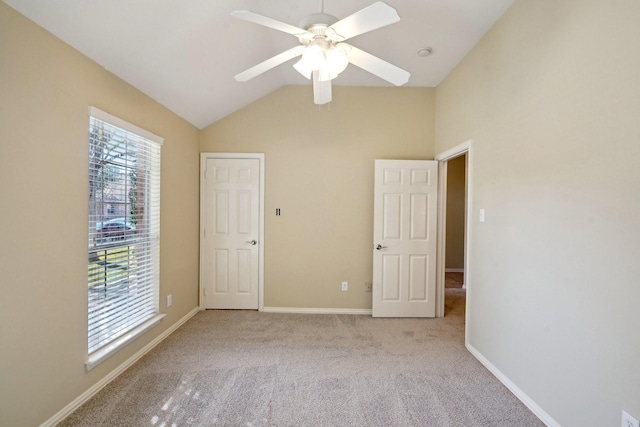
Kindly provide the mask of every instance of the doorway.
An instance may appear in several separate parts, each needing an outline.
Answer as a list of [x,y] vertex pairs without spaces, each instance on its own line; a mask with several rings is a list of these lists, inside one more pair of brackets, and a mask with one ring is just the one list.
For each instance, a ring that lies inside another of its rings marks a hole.
[[445,250],[445,306],[444,315],[447,316],[454,313],[464,315],[464,308],[466,297],[466,292],[464,280],[464,256],[466,201],[466,153],[447,161],[446,211]]
[[[471,180],[472,162],[472,140],[469,140],[434,157],[439,163],[439,187],[438,256],[438,298],[437,317],[444,317],[446,313],[446,285],[447,273],[463,273],[458,278],[462,282],[460,288],[465,294],[465,298],[471,282],[471,273],[468,267],[470,263],[469,255],[471,198],[472,192]],[[465,342],[468,329],[468,307],[465,303]],[[457,211],[450,216],[449,207]],[[452,186],[448,185],[448,179],[452,179]],[[452,198],[451,204],[448,203],[448,195]],[[448,227],[448,220],[455,222]],[[449,169],[453,171],[449,177]]]

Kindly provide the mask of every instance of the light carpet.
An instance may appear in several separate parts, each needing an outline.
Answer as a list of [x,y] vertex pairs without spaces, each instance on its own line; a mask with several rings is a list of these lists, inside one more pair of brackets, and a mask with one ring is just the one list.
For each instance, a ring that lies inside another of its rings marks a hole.
[[383,319],[360,315],[277,314],[251,311],[206,311],[199,313],[60,424],[64,426],[437,426],[489,426],[520,427],[544,425],[464,348],[464,289],[446,289],[446,317],[437,319]]

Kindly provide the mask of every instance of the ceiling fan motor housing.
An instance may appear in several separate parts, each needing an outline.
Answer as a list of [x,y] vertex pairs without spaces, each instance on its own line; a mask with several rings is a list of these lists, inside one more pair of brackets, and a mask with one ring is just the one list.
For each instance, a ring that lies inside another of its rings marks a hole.
[[300,28],[301,28],[313,33],[312,29],[316,26],[321,26],[325,28],[339,21],[337,17],[327,14],[321,13],[313,14],[303,19],[300,23]]

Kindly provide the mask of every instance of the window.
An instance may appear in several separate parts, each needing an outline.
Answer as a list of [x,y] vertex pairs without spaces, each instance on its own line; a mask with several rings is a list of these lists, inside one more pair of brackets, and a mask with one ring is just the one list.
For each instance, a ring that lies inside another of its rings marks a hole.
[[160,155],[162,139],[119,119],[92,107],[89,120],[89,192],[88,303],[88,345],[89,359],[86,367],[90,369],[113,352],[158,322],[159,269]]

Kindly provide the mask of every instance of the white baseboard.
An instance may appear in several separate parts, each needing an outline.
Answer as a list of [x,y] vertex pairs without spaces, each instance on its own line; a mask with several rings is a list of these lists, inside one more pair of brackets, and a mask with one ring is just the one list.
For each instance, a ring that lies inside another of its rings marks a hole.
[[285,313],[308,314],[344,314],[367,315],[371,315],[373,310],[369,309],[360,309],[338,308],[306,308],[284,307],[264,307],[262,311],[270,313]]
[[445,268],[445,273],[464,273],[464,268]]
[[507,377],[496,367],[490,362],[476,349],[471,345],[467,343],[466,347],[471,354],[478,360],[504,385],[548,427],[562,427],[554,419],[539,406],[525,393]]
[[166,338],[183,324],[200,311],[198,306],[184,316],[169,328],[144,347],[120,365],[83,393],[48,420],[43,423],[40,427],[52,427],[60,422],[92,397],[132,365]]

